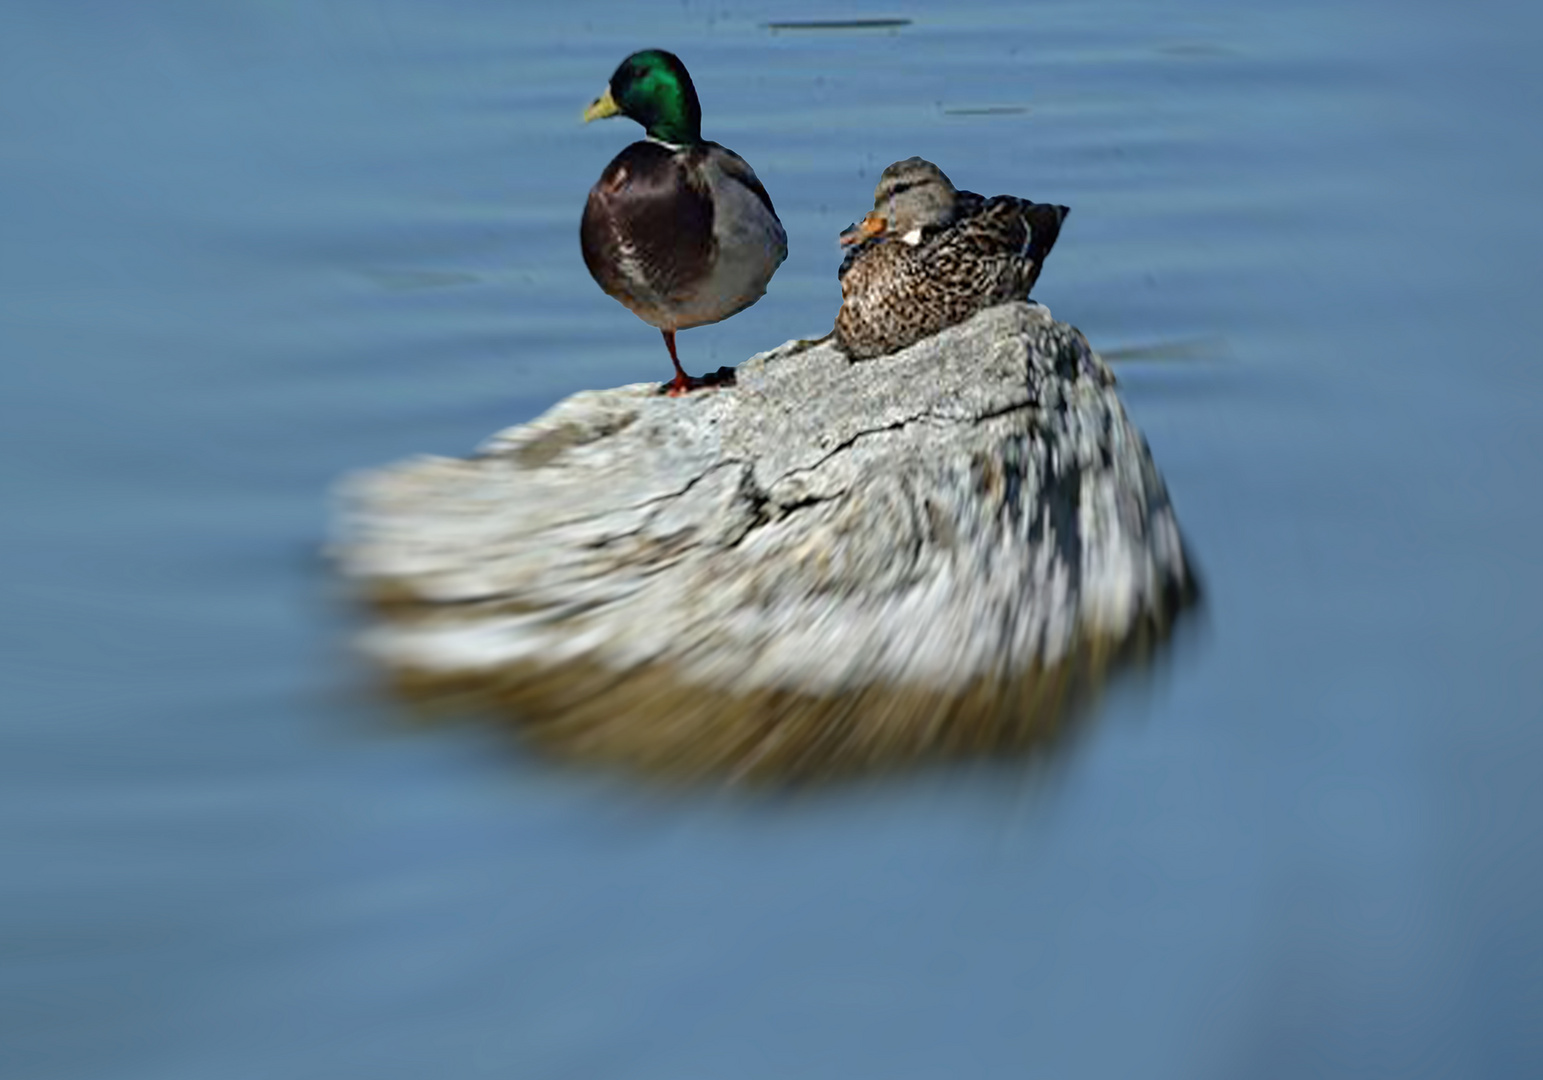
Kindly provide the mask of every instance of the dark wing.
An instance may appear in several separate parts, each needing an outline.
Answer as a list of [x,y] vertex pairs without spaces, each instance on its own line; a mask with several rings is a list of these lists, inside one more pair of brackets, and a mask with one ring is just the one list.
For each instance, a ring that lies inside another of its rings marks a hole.
[[955,198],[954,220],[963,220],[981,212],[988,200],[976,193],[964,190],[957,190]]
[[581,224],[581,246],[587,269],[604,290],[647,319],[643,309],[657,310],[690,293],[694,285],[710,272],[714,259],[713,206],[710,195],[686,160],[689,151],[679,153],[655,142],[636,142],[615,157],[590,192]]
[[769,195],[748,163],[733,151],[714,142],[708,142],[703,145],[709,151],[716,152],[717,160],[723,174],[746,187],[759,199],[773,218],[778,218]]
[[1024,253],[1034,264],[1033,276],[1025,286],[1025,290],[1031,287],[1056,241],[1063,223],[1070,209],[1062,205],[1033,203],[1026,200],[1014,200],[1018,205],[1018,211],[1028,228],[1029,232]]
[[1041,204],[1015,197],[1002,195],[983,200],[977,212],[960,220],[937,244],[965,253],[982,264],[976,271],[992,281],[991,303],[1025,297],[1039,276],[1045,260],[1057,239],[1068,208],[1052,204]]

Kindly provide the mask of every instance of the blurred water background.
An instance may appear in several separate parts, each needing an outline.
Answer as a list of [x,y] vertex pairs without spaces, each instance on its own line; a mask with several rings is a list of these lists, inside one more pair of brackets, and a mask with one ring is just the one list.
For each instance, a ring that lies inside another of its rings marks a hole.
[[[1514,1077],[1543,1075],[1543,560],[1543,303],[1541,7],[1519,2],[1156,0],[761,5],[262,0],[30,3],[0,3],[0,738],[0,1074],[14,1080],[401,1077]],[[961,187],[1068,203],[1075,210],[1035,294],[1104,350],[1129,350],[1121,392],[1161,466],[1207,587],[1205,618],[1152,677],[1121,681],[1077,737],[1037,762],[938,768],[794,796],[673,790],[542,761],[479,725],[411,729],[346,651],[353,620],[320,556],[336,477],[418,452],[459,454],[575,390],[668,376],[660,338],[593,285],[578,255],[577,224],[586,190],[636,125],[578,121],[621,57],[645,45],[679,52],[704,98],[705,131],[753,163],[787,224],[792,252],[764,300],[728,322],[681,335],[683,363],[697,373],[830,326],[838,301],[836,232],[863,213],[881,167],[911,153],[937,160]],[[910,19],[890,29],[796,30],[766,23],[832,16]]]

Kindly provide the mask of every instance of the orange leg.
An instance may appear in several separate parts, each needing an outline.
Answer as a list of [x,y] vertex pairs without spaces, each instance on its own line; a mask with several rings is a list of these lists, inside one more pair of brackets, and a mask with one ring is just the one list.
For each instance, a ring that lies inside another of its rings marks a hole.
[[703,385],[702,380],[692,378],[685,373],[678,359],[675,343],[675,331],[667,330],[661,330],[662,334],[670,354],[675,370],[675,377],[667,386],[666,393],[670,396],[681,396]]

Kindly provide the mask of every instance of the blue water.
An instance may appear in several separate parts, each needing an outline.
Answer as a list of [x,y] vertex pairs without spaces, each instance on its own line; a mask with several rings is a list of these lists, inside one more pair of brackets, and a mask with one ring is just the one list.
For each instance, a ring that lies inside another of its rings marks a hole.
[[[0,1075],[18,1080],[315,1078],[1508,1077],[1543,1075],[1543,503],[1543,303],[1541,8],[1527,4],[1157,2],[764,6],[245,1],[82,3],[0,5],[0,348]],[[914,153],[938,161],[961,187],[1063,202],[1075,208],[1036,295],[1105,350],[1175,347],[1180,358],[1124,362],[1122,396],[1149,438],[1208,589],[1204,615],[1150,678],[1121,680],[1070,744],[1038,762],[935,768],[794,797],[661,790],[642,780],[553,765],[479,725],[415,727],[347,651],[357,619],[320,556],[338,476],[419,452],[460,453],[575,390],[669,375],[659,336],[597,290],[578,257],[577,222],[587,187],[636,127],[577,120],[626,52],[657,44],[683,56],[704,98],[705,130],[753,163],[787,224],[792,254],[756,308],[680,338],[693,373],[829,327],[837,305],[835,233],[862,213],[883,165]],[[763,23],[831,14],[912,18],[894,31],[770,31]]]

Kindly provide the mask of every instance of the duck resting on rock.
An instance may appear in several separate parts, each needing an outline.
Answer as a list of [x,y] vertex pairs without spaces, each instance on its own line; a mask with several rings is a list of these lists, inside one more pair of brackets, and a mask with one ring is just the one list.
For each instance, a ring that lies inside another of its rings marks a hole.
[[751,167],[733,151],[701,138],[701,106],[687,69],[674,54],[661,50],[646,50],[632,54],[616,69],[605,92],[585,110],[584,121],[623,114],[643,125],[647,137],[626,147],[611,161],[589,193],[579,234],[585,263],[600,287],[662,333],[676,373],[666,389],[673,397],[708,383],[685,375],[674,346],[677,331],[723,320],[758,301],[787,252],[786,234],[767,193]]
[[852,359],[867,359],[894,352],[966,319],[984,308],[1027,297],[1055,241],[1069,208],[1003,195],[989,198],[956,189],[939,167],[918,156],[894,163],[883,171],[875,191],[874,210],[842,235],[841,244],[852,247],[839,270],[843,301],[834,326],[837,345]]

